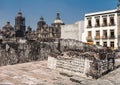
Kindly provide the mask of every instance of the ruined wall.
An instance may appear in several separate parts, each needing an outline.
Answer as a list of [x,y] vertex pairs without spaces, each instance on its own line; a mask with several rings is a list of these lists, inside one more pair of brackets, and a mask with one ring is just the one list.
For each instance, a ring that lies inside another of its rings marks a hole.
[[64,52],[60,55],[54,55],[56,54],[52,55],[49,55],[48,58],[48,67],[52,69],[56,69],[63,73],[65,73],[71,75],[79,75],[86,76],[87,72],[88,73],[90,69],[90,62],[92,62],[92,59],[90,59],[86,56],[82,56],[81,54],[83,53],[72,51],[67,51],[69,52]]
[[86,59],[82,58],[76,58],[72,59],[57,59],[56,68],[57,69],[61,72],[64,72],[68,74],[75,75],[79,75],[86,76],[86,74],[89,70],[90,64],[89,65],[90,61],[91,60],[89,60],[85,58]]
[[75,50],[79,49],[84,50],[85,46],[84,47],[84,43],[74,40],[70,40],[68,39],[64,40],[60,39],[62,40],[57,40],[53,42],[42,42],[35,40],[25,40],[19,39],[21,40],[17,39],[13,40],[8,39],[10,40],[4,40],[4,42],[0,44],[0,65],[6,65],[20,63],[28,62],[32,61],[43,60],[48,58],[48,54],[51,53],[59,53],[69,49],[71,50]]
[[90,45],[86,43],[76,40],[70,39],[60,39],[59,43],[60,41],[60,49],[62,52],[65,51],[70,50],[74,50],[75,51],[76,50],[84,52],[90,51],[94,51],[99,48],[96,47],[98,46],[92,45]]
[[20,43],[8,42],[1,44],[0,45],[0,66],[5,65],[14,64],[28,62],[33,61],[44,60],[48,58],[48,54],[51,52],[56,52],[57,50],[57,49],[56,45],[52,43],[32,41],[28,41],[25,43]]
[[105,59],[100,59],[99,54],[97,54],[94,52],[88,52],[72,51],[66,51],[64,52],[63,52],[59,55],[53,54],[55,55],[49,55],[48,58],[48,67],[52,69],[57,69],[59,71],[68,75],[80,75],[85,77],[88,76],[92,76],[94,78],[98,78],[112,70],[114,70],[115,66],[114,55],[114,53],[107,53]]

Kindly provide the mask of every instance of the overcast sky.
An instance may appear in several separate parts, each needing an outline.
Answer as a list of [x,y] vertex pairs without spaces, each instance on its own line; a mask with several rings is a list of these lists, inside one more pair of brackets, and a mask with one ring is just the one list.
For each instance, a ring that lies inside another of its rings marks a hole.
[[18,13],[20,9],[21,10],[26,19],[26,26],[30,25],[33,29],[36,29],[37,25],[37,21],[38,22],[40,17],[43,16],[47,24],[48,22],[49,26],[52,22],[53,23],[56,17],[56,13],[59,12],[64,23],[68,24],[73,23],[77,21],[85,19],[84,18],[84,14],[87,13],[100,11],[111,10],[116,8],[118,2],[116,1],[118,0],[0,0],[0,28],[1,28],[5,25],[7,21],[10,21],[12,25],[13,26],[14,26],[15,20],[14,20]]

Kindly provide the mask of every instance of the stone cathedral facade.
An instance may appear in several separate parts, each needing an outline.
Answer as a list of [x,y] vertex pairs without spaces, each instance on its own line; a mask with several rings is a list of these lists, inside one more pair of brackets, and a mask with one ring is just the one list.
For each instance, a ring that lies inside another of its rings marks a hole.
[[16,37],[24,37],[25,35],[26,28],[25,21],[25,17],[22,16],[22,12],[18,12],[17,18],[16,16],[15,18],[15,29]]
[[28,28],[26,30],[25,18],[22,13],[23,12],[19,11],[17,16],[15,18],[15,23],[14,28],[11,24],[10,26],[10,22],[6,22],[8,23],[3,27],[1,31],[3,37],[4,36],[6,38],[10,38],[14,37],[15,39],[15,37],[20,38],[25,38],[30,40],[30,39],[34,40],[47,41],[58,38],[62,37],[61,36],[61,25],[65,25],[64,24],[60,17],[60,13],[57,13],[56,19],[55,20],[51,25],[50,27],[45,21],[43,17],[41,17],[39,21],[37,23],[37,28],[34,32],[30,26],[26,27]]
[[57,13],[56,20],[50,25],[52,26],[47,26],[49,25],[45,23],[47,22],[45,22],[43,17],[40,18],[40,21],[38,21],[37,26],[37,31],[38,39],[47,39],[56,38],[60,38],[61,36],[61,25],[64,25],[63,21],[61,20],[60,15],[61,14]]

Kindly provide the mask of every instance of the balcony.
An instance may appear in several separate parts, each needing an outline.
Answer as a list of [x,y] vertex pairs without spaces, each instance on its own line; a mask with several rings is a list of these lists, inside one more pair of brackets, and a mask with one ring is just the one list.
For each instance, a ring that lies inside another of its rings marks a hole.
[[100,24],[95,24],[95,27],[100,27]]
[[88,41],[92,41],[92,36],[89,36],[85,39]]
[[92,26],[90,25],[88,25],[87,28],[92,28]]
[[109,26],[115,26],[115,23],[109,23]]
[[100,36],[95,36],[95,40],[100,40]]
[[106,27],[107,25],[107,23],[103,23],[102,26],[102,27]]
[[108,39],[108,37],[106,36],[102,36],[103,41],[104,40]]
[[115,36],[109,36],[109,39],[116,39]]

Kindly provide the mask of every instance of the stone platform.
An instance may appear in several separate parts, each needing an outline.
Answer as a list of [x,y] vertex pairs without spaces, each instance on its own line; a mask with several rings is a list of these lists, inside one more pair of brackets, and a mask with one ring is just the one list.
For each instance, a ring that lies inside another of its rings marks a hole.
[[84,78],[79,76],[75,76],[69,77],[65,75],[62,75],[56,70],[49,69],[47,66],[47,61],[35,61],[37,62],[33,62],[18,64],[14,65],[2,66],[0,68],[0,85],[120,85],[120,68],[118,68],[115,70],[102,77],[98,79],[97,80],[93,79]]
[[60,75],[58,71],[52,70],[48,68],[47,67],[47,61],[39,61],[35,62],[25,63],[13,65],[4,66],[0,67],[0,85],[75,85],[75,82],[70,81],[68,77]]

